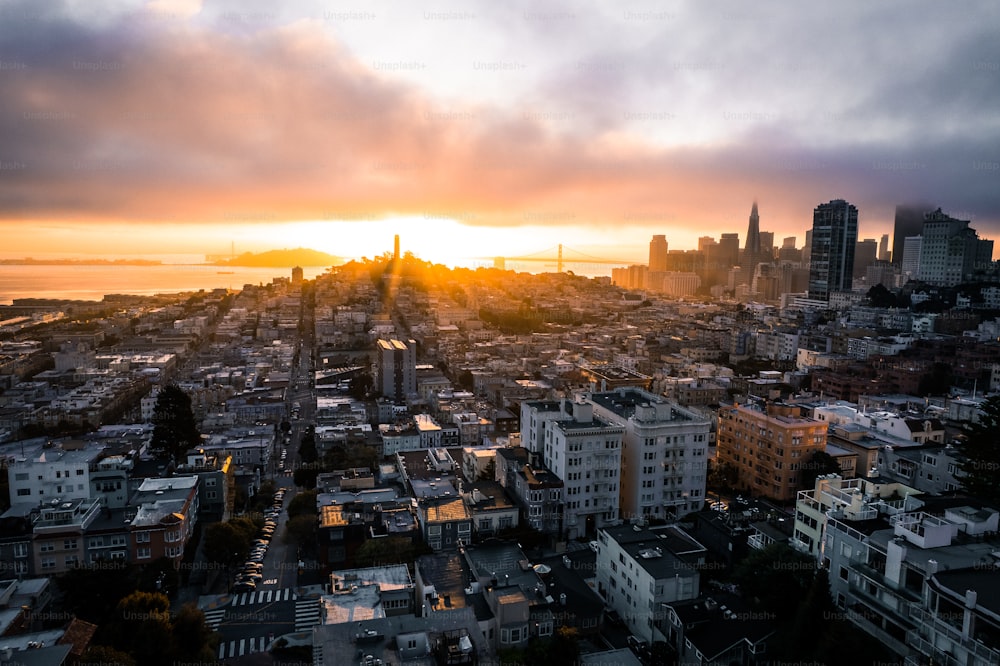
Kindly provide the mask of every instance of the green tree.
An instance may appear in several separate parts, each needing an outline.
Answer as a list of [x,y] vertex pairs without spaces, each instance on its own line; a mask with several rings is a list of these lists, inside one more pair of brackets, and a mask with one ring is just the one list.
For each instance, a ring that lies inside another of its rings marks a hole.
[[114,648],[124,651],[133,656],[138,664],[158,666],[165,666],[170,663],[175,649],[170,611],[170,601],[164,594],[136,591],[122,599],[117,606],[115,620],[111,623]]
[[218,646],[218,635],[207,625],[204,613],[191,602],[181,607],[173,619],[172,628],[172,634],[176,650],[173,663],[212,663]]
[[77,662],[77,666],[136,666],[135,660],[128,654],[108,646],[100,645],[91,645],[84,653],[80,661]]
[[736,565],[733,575],[734,580],[740,587],[745,597],[751,600],[761,609],[774,615],[776,620],[791,618],[796,610],[796,605],[788,603],[788,599],[800,599],[806,594],[811,585],[816,565],[813,559],[798,552],[785,544],[775,543],[763,549],[754,551]]
[[814,488],[817,476],[833,473],[843,473],[837,460],[823,450],[815,450],[808,460],[807,460],[800,465],[800,489],[810,490]]
[[163,387],[159,392],[152,419],[154,428],[150,448],[159,458],[182,463],[187,452],[201,443],[201,437],[191,407],[191,398],[174,383]]
[[995,504],[1000,502],[1000,437],[996,436],[1000,428],[1000,396],[992,396],[980,405],[978,421],[966,424],[963,430],[963,439],[959,444],[958,449],[962,457],[959,467],[963,474],[960,480],[963,490],[978,499]]
[[316,505],[317,491],[315,490],[306,491],[296,494],[288,504],[287,511],[289,518],[301,515],[309,515],[315,517],[318,513]]
[[318,528],[316,515],[298,515],[288,519],[286,523],[286,534],[285,539],[286,543],[293,542],[306,549],[311,549],[312,545],[316,543]]
[[206,560],[211,563],[226,566],[233,565],[248,555],[250,542],[245,531],[239,528],[230,521],[208,524],[204,530],[204,537],[203,550]]

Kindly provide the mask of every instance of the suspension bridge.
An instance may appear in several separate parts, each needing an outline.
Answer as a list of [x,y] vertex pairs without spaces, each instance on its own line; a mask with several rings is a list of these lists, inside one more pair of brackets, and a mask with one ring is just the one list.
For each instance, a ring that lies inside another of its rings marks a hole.
[[566,264],[595,266],[626,266],[640,262],[635,259],[612,259],[591,255],[575,249],[561,244],[529,254],[514,256],[480,257],[481,260],[492,260],[495,267],[502,268],[509,262],[514,263],[523,263],[521,262],[555,264],[556,272],[563,273]]

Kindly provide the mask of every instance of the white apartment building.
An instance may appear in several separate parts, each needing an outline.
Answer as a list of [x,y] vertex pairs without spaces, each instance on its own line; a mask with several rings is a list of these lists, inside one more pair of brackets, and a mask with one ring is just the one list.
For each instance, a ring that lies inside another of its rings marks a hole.
[[820,563],[824,562],[825,533],[828,515],[832,511],[849,520],[864,520],[876,518],[881,514],[892,515],[904,511],[914,511],[924,504],[918,497],[921,493],[915,489],[900,483],[859,478],[843,479],[837,473],[817,477],[814,489],[799,491],[797,500],[793,535],[789,542],[790,546],[813,557]]
[[625,428],[594,416],[593,403],[563,401],[561,409],[562,416],[559,420],[551,419],[543,420],[543,462],[564,484],[563,537],[573,539],[596,534],[597,529],[618,522],[619,516],[621,446]]
[[610,607],[617,611],[632,633],[650,643],[665,638],[655,625],[664,615],[662,604],[698,598],[699,592],[699,574],[695,567],[679,558],[666,547],[666,539],[656,532],[637,526],[622,525],[598,530],[596,565],[598,592]]
[[711,421],[662,397],[637,388],[621,388],[615,391],[591,394],[588,399],[596,416],[624,429],[621,459],[620,506],[622,519],[679,517],[700,509],[704,503],[707,472],[707,454],[710,441]]
[[89,498],[91,494],[90,469],[99,459],[104,448],[85,448],[77,450],[65,450],[55,447],[41,450],[38,455],[27,458],[15,459],[8,470],[11,505],[28,503],[36,504],[40,501],[54,499]]

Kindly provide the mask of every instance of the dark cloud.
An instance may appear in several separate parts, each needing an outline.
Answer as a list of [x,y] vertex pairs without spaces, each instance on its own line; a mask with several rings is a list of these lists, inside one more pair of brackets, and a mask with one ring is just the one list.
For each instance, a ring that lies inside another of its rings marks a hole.
[[[479,211],[465,221],[483,224],[606,224],[643,211],[670,211],[670,217],[743,231],[751,198],[761,199],[761,214],[780,234],[805,229],[816,203],[842,197],[860,206],[862,218],[885,227],[897,202],[928,197],[974,220],[981,233],[1000,233],[1000,125],[996,120],[1000,50],[987,36],[990,22],[965,22],[953,33],[969,39],[947,43],[931,57],[914,40],[922,21],[876,9],[846,17],[831,10],[813,15],[796,30],[791,19],[772,7],[752,13],[740,4],[728,4],[716,23],[701,15],[679,14],[642,27],[643,41],[622,47],[605,43],[561,55],[536,87],[512,92],[510,105],[442,103],[405,79],[408,62],[366,63],[314,24],[274,27],[229,15],[240,29],[217,29],[225,14],[202,22],[150,21],[133,14],[96,27],[45,14],[0,29],[0,219],[119,220],[163,218],[231,222]],[[715,140],[663,141],[663,133],[716,130]],[[894,29],[906,38],[898,51],[868,40]],[[573,17],[583,34],[595,33],[595,18]],[[521,32],[535,35],[543,22],[567,19],[536,17]],[[834,51],[851,28],[850,50]],[[664,217],[651,216],[650,226],[662,226]],[[8,11],[32,12],[32,3]],[[786,38],[795,48],[776,48]]]

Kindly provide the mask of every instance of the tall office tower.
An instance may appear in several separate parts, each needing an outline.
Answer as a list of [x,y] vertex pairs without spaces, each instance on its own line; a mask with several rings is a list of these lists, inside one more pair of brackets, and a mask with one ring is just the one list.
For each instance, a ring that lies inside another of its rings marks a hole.
[[891,256],[889,252],[889,234],[883,234],[880,240],[878,254],[878,261],[890,261]]
[[654,235],[649,245],[649,260],[648,264],[650,272],[666,272],[666,260],[668,249],[668,244],[664,235]]
[[783,239],[782,247],[778,250],[778,260],[782,262],[800,262],[802,258],[802,251],[796,247],[796,237],[787,237]]
[[749,218],[747,237],[742,256],[740,260],[740,264],[748,276],[754,275],[757,264],[765,260],[763,257],[761,243],[761,236],[759,228],[759,222],[758,205],[754,200]]
[[894,265],[901,266],[903,258],[905,240],[907,237],[918,236],[922,234],[924,219],[925,215],[934,211],[935,207],[925,203],[917,203],[915,204],[901,204],[896,206],[894,223],[891,260]]
[[773,262],[775,250],[774,241],[774,232],[768,231],[760,231],[761,262]]
[[723,233],[720,238],[718,250],[720,251],[718,256],[720,264],[723,268],[727,269],[739,263],[739,242],[738,233]]
[[969,221],[955,219],[944,213],[939,209],[926,215],[923,227],[918,279],[938,286],[952,286],[971,279],[978,267],[983,267],[991,261],[993,250],[993,241],[979,238],[975,230],[969,227]]
[[304,272],[302,268],[298,266],[292,268],[291,277],[292,284],[302,284],[304,276]]
[[718,245],[718,244],[714,237],[708,236],[703,236],[698,238],[698,251],[704,253],[708,256],[709,249]]
[[413,339],[406,342],[394,339],[389,340],[379,339],[377,343],[377,386],[386,398],[399,402],[405,401],[408,397],[416,393],[416,343]]
[[858,208],[839,198],[818,206],[814,210],[810,270],[809,298],[818,300],[827,301],[832,292],[841,291],[849,291],[851,287],[858,228]]
[[907,237],[903,245],[901,270],[904,276],[909,279],[916,279],[919,272],[920,260],[922,241],[922,235]]
[[866,274],[867,268],[877,260],[877,256],[878,246],[875,239],[864,239],[856,243],[853,278],[863,278]]
[[811,259],[812,237],[812,230],[810,229],[805,232],[805,238],[804,245],[802,249],[802,263],[806,265],[810,263]]

